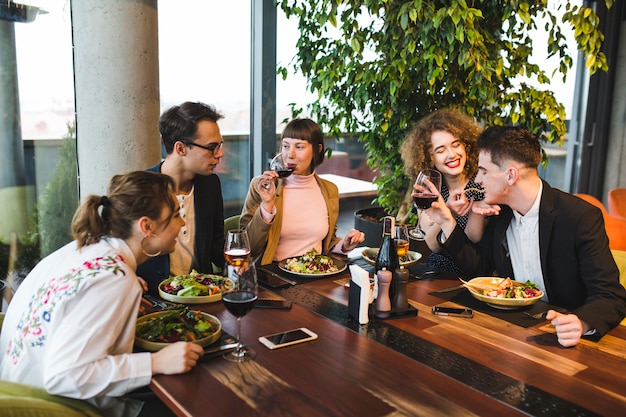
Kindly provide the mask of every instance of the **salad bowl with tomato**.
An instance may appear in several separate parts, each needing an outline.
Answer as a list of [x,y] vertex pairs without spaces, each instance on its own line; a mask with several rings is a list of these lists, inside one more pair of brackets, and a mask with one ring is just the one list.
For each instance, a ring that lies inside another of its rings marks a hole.
[[488,277],[477,277],[469,281],[467,287],[472,296],[478,300],[486,303],[490,306],[495,308],[509,310],[527,306],[534,304],[541,299],[544,295],[543,291],[539,290],[535,284],[529,281],[524,283],[511,280],[510,278]]
[[165,300],[177,303],[188,304],[210,303],[220,301],[222,297],[222,293],[234,288],[234,282],[230,279],[226,277],[210,274],[202,274],[194,270],[187,274],[169,278],[161,282],[158,288],[160,296]]

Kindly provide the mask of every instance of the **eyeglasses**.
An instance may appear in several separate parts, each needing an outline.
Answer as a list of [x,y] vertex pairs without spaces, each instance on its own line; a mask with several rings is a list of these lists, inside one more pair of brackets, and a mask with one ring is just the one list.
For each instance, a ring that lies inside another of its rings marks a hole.
[[212,143],[207,146],[202,145],[192,142],[183,140],[181,142],[189,146],[196,146],[203,149],[210,151],[212,153],[214,153],[217,149],[221,149],[222,148],[224,144],[224,140],[218,143]]

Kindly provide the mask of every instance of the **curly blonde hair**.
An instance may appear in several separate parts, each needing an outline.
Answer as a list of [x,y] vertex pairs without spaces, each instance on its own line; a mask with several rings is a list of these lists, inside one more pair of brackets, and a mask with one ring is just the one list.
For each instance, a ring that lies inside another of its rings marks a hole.
[[467,157],[463,172],[466,179],[473,179],[477,172],[478,166],[478,150],[476,144],[477,139],[482,129],[473,119],[456,109],[443,109],[434,112],[420,120],[408,133],[400,149],[401,156],[404,163],[404,171],[411,180],[415,180],[420,170],[434,168],[434,162],[431,157],[432,147],[431,136],[434,131],[444,131],[450,133],[463,144]]

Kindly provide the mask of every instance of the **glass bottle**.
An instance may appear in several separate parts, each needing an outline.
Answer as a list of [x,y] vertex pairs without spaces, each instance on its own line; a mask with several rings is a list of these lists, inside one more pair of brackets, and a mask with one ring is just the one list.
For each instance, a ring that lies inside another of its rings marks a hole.
[[[384,268],[388,271],[392,272],[399,268],[399,261],[394,240],[394,231],[395,219],[391,216],[386,216],[383,220],[383,226],[382,241],[376,258],[375,269],[375,274]],[[395,281],[393,277],[389,287],[389,293],[390,299],[393,299],[395,295]]]

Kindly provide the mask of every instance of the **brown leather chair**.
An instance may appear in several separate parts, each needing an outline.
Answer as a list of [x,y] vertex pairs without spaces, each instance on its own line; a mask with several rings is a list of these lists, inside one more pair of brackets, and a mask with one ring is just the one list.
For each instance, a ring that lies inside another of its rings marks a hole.
[[609,191],[608,196],[608,211],[612,216],[626,220],[626,188],[614,188]]
[[610,249],[626,251],[626,219],[619,218],[611,215],[597,198],[588,194],[573,194],[580,198],[599,208],[602,212],[604,219],[606,232],[608,236]]

